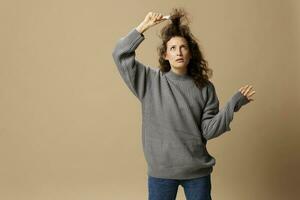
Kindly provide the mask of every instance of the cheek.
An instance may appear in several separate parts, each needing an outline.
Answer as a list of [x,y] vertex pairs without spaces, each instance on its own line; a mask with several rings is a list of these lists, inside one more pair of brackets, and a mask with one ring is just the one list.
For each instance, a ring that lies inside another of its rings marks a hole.
[[173,57],[175,57],[173,53],[170,53],[170,58],[173,59],[175,58]]

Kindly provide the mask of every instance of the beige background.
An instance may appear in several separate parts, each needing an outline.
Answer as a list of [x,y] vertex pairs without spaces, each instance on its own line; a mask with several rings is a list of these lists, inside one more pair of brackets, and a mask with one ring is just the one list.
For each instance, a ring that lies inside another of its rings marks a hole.
[[[42,1],[34,0],[23,1],[9,0],[0,3],[0,57],[0,199],[11,200],[109,200],[121,199],[136,200],[147,199],[147,187],[146,162],[143,156],[141,140],[141,110],[139,102],[123,82],[112,59],[111,53],[118,39],[126,34],[141,22],[149,11],[159,12],[168,14],[173,7],[183,7],[190,13],[192,32],[199,40],[205,56],[214,72],[212,80],[216,87],[221,107],[228,101],[237,89],[246,84],[252,84],[256,92],[254,96],[255,100],[237,112],[231,125],[232,131],[208,142],[208,150],[217,160],[212,177],[212,198],[220,200],[264,200],[295,199],[299,198],[300,132],[299,124],[300,98],[299,88],[300,40],[300,2],[296,0],[260,0],[176,1],[143,1],[133,0],[108,2],[92,0],[79,1],[63,0]],[[160,42],[157,35],[163,24],[160,24],[144,33],[146,38],[137,50],[137,58],[145,64],[154,67],[158,65],[156,48]],[[182,187],[179,187],[177,199],[185,199]]]

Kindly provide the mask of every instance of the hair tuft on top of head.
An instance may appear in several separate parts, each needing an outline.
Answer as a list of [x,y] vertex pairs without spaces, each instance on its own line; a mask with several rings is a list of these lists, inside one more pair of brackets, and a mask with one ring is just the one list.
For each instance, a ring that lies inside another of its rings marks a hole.
[[190,32],[189,25],[190,21],[188,17],[188,13],[182,8],[173,8],[170,14],[170,23],[163,27],[160,33],[160,38],[162,38],[164,40],[169,39],[170,36],[183,36],[189,34],[190,34]]
[[175,26],[179,28],[181,24],[184,24],[184,19],[187,26],[190,22],[187,16],[187,14],[185,10],[181,8],[173,8],[172,12],[170,14],[170,19],[171,21],[173,26]]

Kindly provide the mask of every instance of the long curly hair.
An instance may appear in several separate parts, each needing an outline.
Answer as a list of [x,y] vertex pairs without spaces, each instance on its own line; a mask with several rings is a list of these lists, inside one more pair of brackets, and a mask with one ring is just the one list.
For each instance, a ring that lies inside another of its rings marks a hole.
[[197,87],[201,88],[209,83],[208,79],[212,77],[213,71],[212,69],[208,68],[208,64],[206,60],[205,60],[197,42],[197,40],[192,34],[188,25],[189,21],[187,14],[184,9],[180,8],[173,8],[172,12],[170,13],[170,17],[171,23],[168,24],[161,29],[159,37],[162,39],[162,44],[157,48],[159,56],[159,67],[162,72],[167,72],[171,70],[171,67],[169,61],[164,59],[164,56],[167,50],[167,42],[173,37],[177,36],[184,37],[188,44],[191,55],[191,58],[187,67],[187,74],[192,77]]

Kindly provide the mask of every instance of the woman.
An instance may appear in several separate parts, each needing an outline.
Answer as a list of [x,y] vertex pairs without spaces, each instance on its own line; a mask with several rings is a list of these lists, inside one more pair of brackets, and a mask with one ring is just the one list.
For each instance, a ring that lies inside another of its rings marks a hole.
[[241,87],[232,97],[222,110],[219,110],[219,103],[215,88],[212,82],[208,80],[211,72],[204,59],[196,41],[191,33],[187,24],[183,24],[183,20],[187,18],[185,12],[179,9],[174,9],[170,16],[169,23],[161,30],[162,44],[159,48],[159,59],[160,67],[156,69],[145,65],[135,59],[135,50],[145,38],[143,33],[151,27],[166,20],[162,14],[149,12],[141,24],[119,40],[113,52],[113,57],[123,80],[136,97],[140,100],[142,107],[142,139],[143,149],[148,168],[148,180],[149,200],[156,200],[164,199],[171,200],[176,199],[177,190],[179,185],[183,187],[187,200],[206,200],[211,199],[211,181],[210,176],[216,161],[208,152],[206,148],[207,140],[214,138],[231,129],[229,125],[233,118],[233,114],[243,106],[251,101],[250,97],[255,93],[249,85]]

